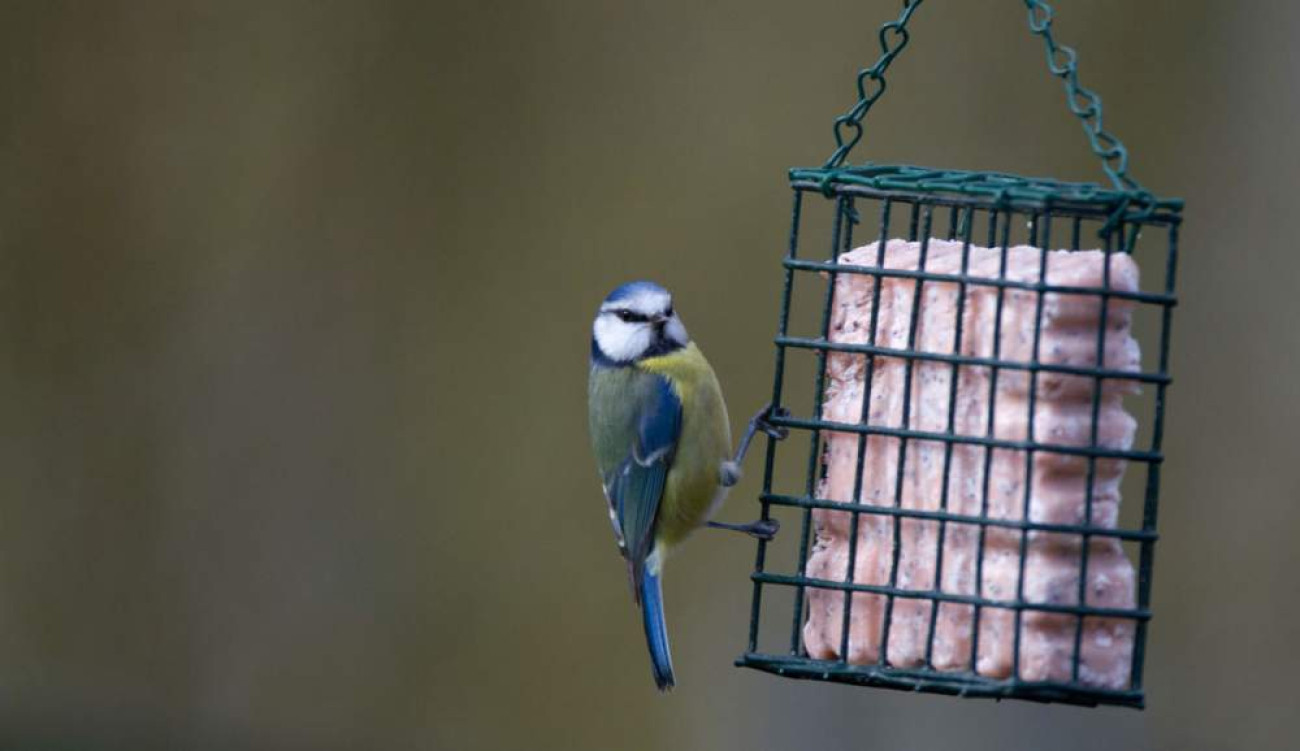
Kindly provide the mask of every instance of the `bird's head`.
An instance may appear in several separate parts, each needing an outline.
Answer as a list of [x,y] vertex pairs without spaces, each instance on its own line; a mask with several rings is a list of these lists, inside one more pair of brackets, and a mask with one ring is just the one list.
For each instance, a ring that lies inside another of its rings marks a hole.
[[619,286],[604,299],[593,322],[592,361],[618,365],[630,364],[647,357],[662,355],[684,347],[690,341],[686,329],[674,310],[671,294],[658,284],[646,281],[636,281]]

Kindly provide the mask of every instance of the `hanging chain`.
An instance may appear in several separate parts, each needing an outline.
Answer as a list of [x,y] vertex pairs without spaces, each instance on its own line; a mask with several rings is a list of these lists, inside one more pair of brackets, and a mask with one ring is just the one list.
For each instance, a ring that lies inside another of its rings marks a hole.
[[883,25],[878,34],[882,54],[872,67],[861,69],[857,76],[858,100],[852,108],[834,121],[834,133],[836,149],[824,165],[824,169],[837,169],[842,165],[849,152],[862,139],[863,129],[861,121],[871,107],[883,94],[886,89],[885,72],[894,59],[906,46],[910,38],[906,25],[923,0],[905,0],[903,9],[898,19]]
[[1072,113],[1079,119],[1088,138],[1093,152],[1102,162],[1102,167],[1117,190],[1138,194],[1139,200],[1149,201],[1151,196],[1135,179],[1128,175],[1128,153],[1122,142],[1103,128],[1103,104],[1098,95],[1078,83],[1077,55],[1074,49],[1056,42],[1051,29],[1053,10],[1042,0],[1025,0],[1030,31],[1043,39],[1050,73],[1064,81],[1067,105]]
[[[1125,194],[1121,205],[1103,231],[1107,233],[1132,202],[1144,207],[1145,214],[1154,210],[1155,197],[1128,174],[1128,153],[1122,142],[1103,128],[1103,103],[1098,95],[1078,83],[1077,54],[1073,48],[1056,43],[1051,30],[1053,11],[1043,0],[1024,0],[1028,11],[1028,24],[1031,32],[1044,40],[1049,72],[1064,81],[1068,109],[1080,120],[1095,155],[1101,160],[1103,170],[1110,178],[1116,190]],[[881,54],[872,67],[859,70],[857,77],[858,98],[853,107],[834,121],[835,150],[823,166],[824,170],[832,171],[840,168],[850,152],[863,137],[862,120],[873,105],[884,94],[886,87],[885,71],[911,40],[907,24],[923,0],[905,0],[902,11],[897,19],[883,25],[878,32]],[[824,175],[824,190],[828,188],[833,175]]]

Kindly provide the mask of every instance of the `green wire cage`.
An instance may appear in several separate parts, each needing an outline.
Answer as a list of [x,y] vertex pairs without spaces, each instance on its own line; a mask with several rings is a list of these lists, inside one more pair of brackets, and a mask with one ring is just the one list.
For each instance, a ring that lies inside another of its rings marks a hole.
[[1154,196],[1127,174],[1127,151],[1102,125],[1102,102],[1078,83],[1074,51],[1053,39],[1049,6],[1027,0],[1030,30],[1045,42],[1049,71],[1064,82],[1069,109],[1079,118],[1111,186],[898,165],[844,166],[863,132],[862,119],[885,90],[885,71],[909,41],[907,24],[922,0],[907,0],[898,19],[880,28],[880,60],[858,74],[855,107],[835,121],[836,150],[822,167],[790,170],[793,212],[776,349],[773,423],[792,431],[788,441],[768,440],[761,498],[763,518],[784,517],[786,533],[757,545],[748,646],[736,665],[792,677],[963,696],[1141,707],[1159,485],[1171,314],[1182,200]]

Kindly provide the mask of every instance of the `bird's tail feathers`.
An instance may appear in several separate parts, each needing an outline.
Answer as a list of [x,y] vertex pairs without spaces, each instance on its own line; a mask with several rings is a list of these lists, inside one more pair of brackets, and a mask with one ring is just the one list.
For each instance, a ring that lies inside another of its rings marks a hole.
[[651,660],[654,677],[657,686],[662,692],[671,689],[675,683],[663,608],[660,578],[654,567],[647,566],[641,573],[640,601],[646,638]]

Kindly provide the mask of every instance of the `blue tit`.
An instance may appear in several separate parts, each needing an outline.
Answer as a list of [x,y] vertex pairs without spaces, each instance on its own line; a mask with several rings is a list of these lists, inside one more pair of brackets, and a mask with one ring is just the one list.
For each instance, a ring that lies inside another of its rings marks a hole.
[[780,437],[765,419],[766,409],[751,423],[736,457],[730,457],[731,437],[727,410],[717,376],[699,348],[692,342],[666,288],[640,280],[619,286],[603,300],[593,324],[589,386],[589,423],[591,438],[619,550],[625,559],[634,599],[640,607],[655,681],[661,691],[674,686],[674,676],[663,612],[661,577],[666,554],[698,527],[706,525],[742,531],[767,539],[776,531],[775,521],[765,519],[744,526],[711,521],[711,516],[740,476],[739,466],[756,426]]

